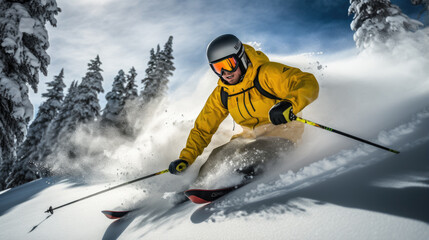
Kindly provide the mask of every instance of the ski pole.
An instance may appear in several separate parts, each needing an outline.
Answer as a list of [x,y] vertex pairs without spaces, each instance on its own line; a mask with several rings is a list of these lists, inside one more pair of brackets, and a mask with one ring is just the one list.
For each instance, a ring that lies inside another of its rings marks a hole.
[[131,184],[148,178],[159,175],[169,172],[169,170],[168,169],[161,171],[136,179],[118,185],[101,191],[95,193],[87,196],[62,205],[54,208],[53,209],[51,205],[48,210],[45,211],[45,213],[49,213],[53,214],[54,213],[53,211],[60,208],[67,206],[80,201],[84,200],[103,193],[110,191],[117,188],[123,187],[123,186]]
[[388,151],[398,154],[401,152],[385,147],[380,145],[366,140],[360,138],[343,132],[327,127],[299,117],[298,118],[297,116],[295,120],[320,128],[325,130],[339,134],[353,139],[370,145],[380,148],[384,150]]

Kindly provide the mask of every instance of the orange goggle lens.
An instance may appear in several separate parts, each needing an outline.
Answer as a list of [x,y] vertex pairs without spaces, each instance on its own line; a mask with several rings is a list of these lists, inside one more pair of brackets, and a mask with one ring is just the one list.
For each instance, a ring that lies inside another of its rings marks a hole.
[[225,71],[231,72],[235,71],[238,65],[236,59],[233,57],[229,57],[218,62],[211,64],[213,69],[216,73],[220,75],[222,74],[222,70],[227,70]]

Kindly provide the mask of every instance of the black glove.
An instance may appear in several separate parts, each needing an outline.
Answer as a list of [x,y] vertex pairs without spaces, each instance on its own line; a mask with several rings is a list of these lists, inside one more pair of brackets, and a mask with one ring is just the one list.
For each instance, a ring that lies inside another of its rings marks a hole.
[[177,159],[177,160],[171,162],[169,166],[169,172],[172,174],[179,174],[185,170],[188,166],[189,165],[187,161],[181,159]]
[[289,101],[283,101],[276,104],[270,109],[269,114],[270,121],[275,125],[283,124],[296,120],[296,117],[293,112],[292,105]]

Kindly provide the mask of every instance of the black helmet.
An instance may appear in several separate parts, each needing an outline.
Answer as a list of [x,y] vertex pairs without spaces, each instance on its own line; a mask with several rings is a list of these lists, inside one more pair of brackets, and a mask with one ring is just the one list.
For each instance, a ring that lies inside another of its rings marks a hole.
[[[248,59],[246,53],[245,55],[244,47],[240,40],[235,36],[231,34],[226,34],[218,37],[211,42],[210,43],[207,48],[207,57],[210,65],[214,72],[220,77],[222,76],[222,71],[235,71],[237,67],[240,67],[243,77],[246,72],[248,65]],[[235,61],[228,61],[228,67],[223,68],[222,66],[218,69],[213,65],[229,58],[231,58]]]

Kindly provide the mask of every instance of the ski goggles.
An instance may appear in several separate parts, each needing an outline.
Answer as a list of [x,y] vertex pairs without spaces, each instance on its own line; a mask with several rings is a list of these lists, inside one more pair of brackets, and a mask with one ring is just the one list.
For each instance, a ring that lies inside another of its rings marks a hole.
[[238,68],[238,62],[235,57],[228,57],[214,63],[211,63],[210,65],[214,72],[220,76],[222,75],[222,71],[233,72]]

